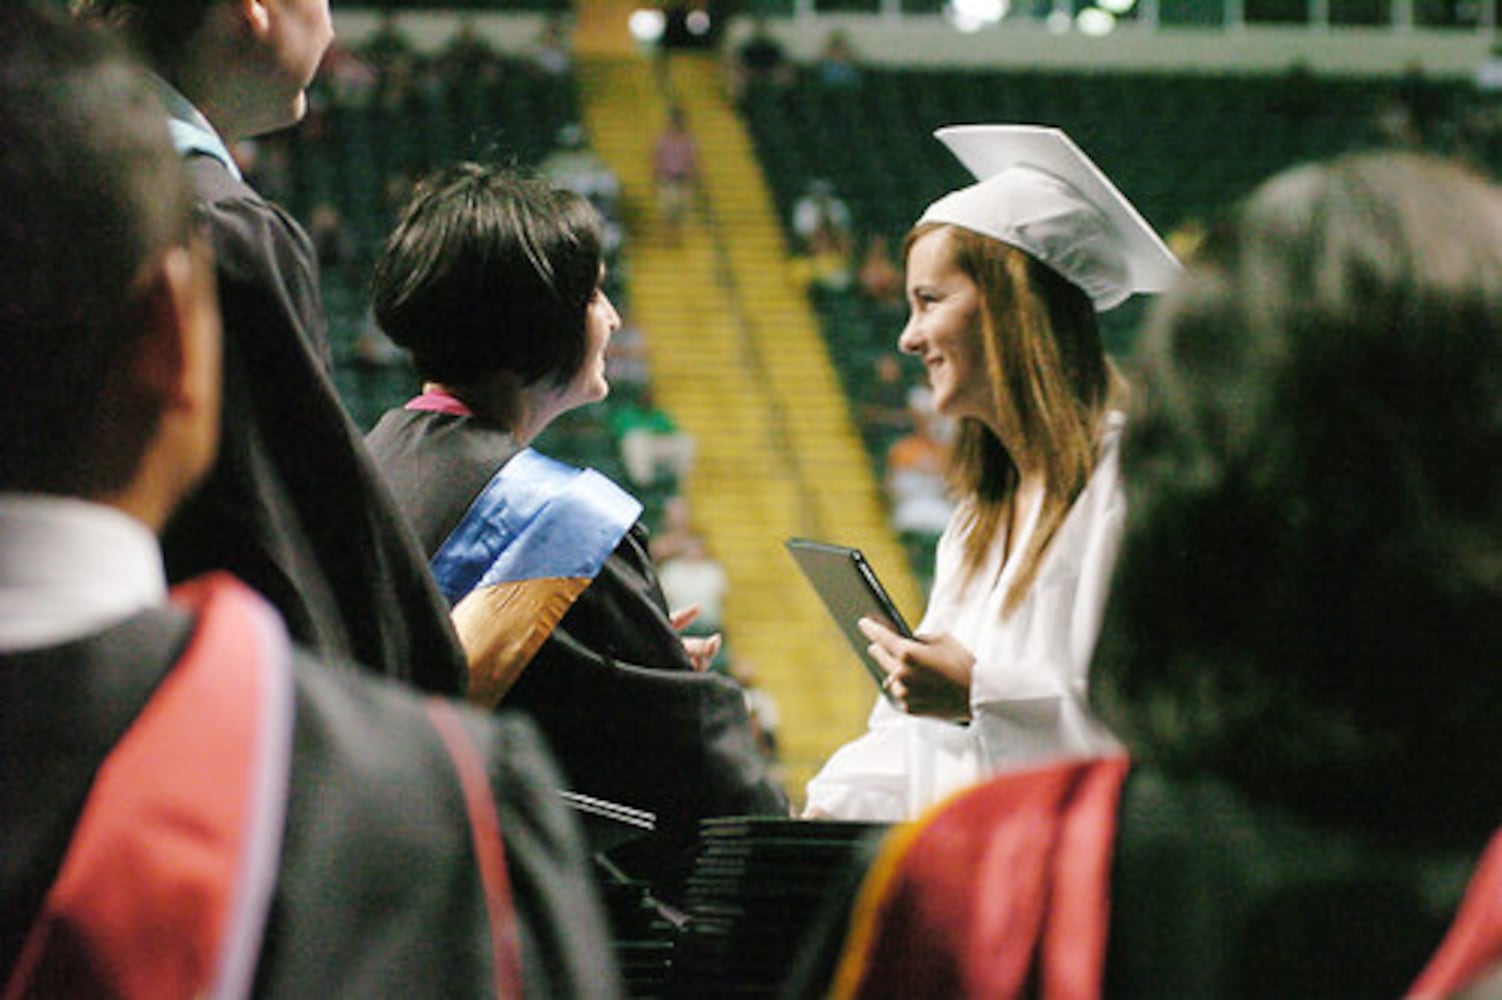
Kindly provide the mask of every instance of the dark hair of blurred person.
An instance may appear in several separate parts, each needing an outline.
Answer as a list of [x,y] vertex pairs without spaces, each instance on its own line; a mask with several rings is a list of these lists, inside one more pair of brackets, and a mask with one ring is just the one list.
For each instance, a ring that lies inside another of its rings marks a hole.
[[1162,306],[1147,337],[1151,384],[1129,440],[1131,524],[1121,578],[1128,581],[1111,612],[1121,623],[1096,659],[1099,703],[1138,758],[1180,771],[1219,773],[1249,791],[1328,819],[1435,841],[1485,829],[1502,813],[1502,729],[1492,723],[1502,706],[1502,682],[1481,666],[1502,658],[1502,478],[1502,296],[1502,200],[1493,186],[1453,165],[1397,154],[1346,159],[1285,174],[1265,185],[1232,226],[1210,236],[1183,286]]

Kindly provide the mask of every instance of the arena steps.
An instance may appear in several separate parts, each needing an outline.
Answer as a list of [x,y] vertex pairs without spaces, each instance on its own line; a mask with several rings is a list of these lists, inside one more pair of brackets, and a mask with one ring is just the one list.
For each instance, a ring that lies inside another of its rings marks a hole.
[[[645,329],[655,397],[698,441],[698,460],[685,488],[698,527],[732,579],[726,630],[734,653],[754,664],[759,680],[779,701],[787,786],[798,797],[804,781],[835,747],[863,729],[873,689],[782,547],[787,536],[808,535],[860,544],[882,571],[901,606],[915,617],[921,604],[901,549],[887,526],[880,496],[805,294],[792,280],[779,223],[744,129],[722,94],[717,65],[709,55],[675,54],[665,67],[643,58],[585,57],[580,64],[581,102],[594,145],[621,175],[631,233],[626,262],[628,292],[635,320]],[[705,193],[699,213],[675,235],[656,225],[649,165],[651,145],[666,116],[669,91],[685,109],[700,148]]]

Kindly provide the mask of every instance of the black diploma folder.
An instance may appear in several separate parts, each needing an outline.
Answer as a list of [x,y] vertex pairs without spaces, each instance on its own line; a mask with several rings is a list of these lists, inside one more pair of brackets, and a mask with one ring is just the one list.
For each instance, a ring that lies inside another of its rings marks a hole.
[[910,636],[911,632],[904,619],[861,551],[852,547],[798,538],[786,541],[786,547],[823,602],[865,668],[886,697],[891,697],[882,685],[888,675],[867,652],[869,642],[858,628],[859,619],[871,617],[885,622],[901,635]]

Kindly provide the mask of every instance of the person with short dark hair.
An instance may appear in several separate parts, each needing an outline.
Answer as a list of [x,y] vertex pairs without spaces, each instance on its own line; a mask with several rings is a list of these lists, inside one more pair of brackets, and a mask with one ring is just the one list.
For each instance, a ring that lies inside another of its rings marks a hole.
[[529,711],[549,737],[573,790],[655,813],[660,844],[680,846],[692,840],[702,817],[786,812],[785,800],[755,749],[742,697],[732,681],[699,671],[714,657],[720,637],[684,638],[676,630],[688,620],[669,612],[648,553],[641,503],[596,471],[571,468],[528,446],[557,415],[606,397],[605,349],[620,320],[605,291],[601,217],[585,197],[540,180],[476,164],[462,164],[438,172],[420,185],[388,240],[373,281],[373,312],[388,337],[411,352],[424,392],[381,418],[367,439],[430,560],[470,656],[470,701]]
[[306,112],[306,90],[333,35],[327,0],[87,0],[84,9],[115,24],[149,60],[175,143],[186,160],[201,215],[215,251],[226,341],[222,444],[215,468],[195,495],[179,510],[162,539],[170,578],[178,581],[212,569],[229,570],[262,593],[278,608],[298,642],[438,693],[462,691],[463,655],[423,562],[334,387],[313,245],[299,223],[246,184],[225,144],[293,124]]
[[1142,395],[1121,450],[1130,513],[1093,672],[1094,700],[1131,755],[1002,777],[946,803],[884,852],[862,894],[834,995],[910,995],[914,988],[947,995],[1188,996],[1452,996],[1502,969],[1502,698],[1502,337],[1502,191],[1460,166],[1411,153],[1370,153],[1290,169],[1267,182],[1207,239],[1151,318],[1143,346]]
[[264,599],[223,572],[168,588],[156,535],[213,462],[219,429],[220,325],[211,252],[194,223],[191,191],[147,77],[108,35],[26,9],[0,9],[0,130],[0,366],[10,383],[0,413],[0,825],[0,992],[7,996],[616,996],[616,971],[578,830],[559,797],[557,769],[529,720],[493,718],[315,658],[290,644],[284,626]]

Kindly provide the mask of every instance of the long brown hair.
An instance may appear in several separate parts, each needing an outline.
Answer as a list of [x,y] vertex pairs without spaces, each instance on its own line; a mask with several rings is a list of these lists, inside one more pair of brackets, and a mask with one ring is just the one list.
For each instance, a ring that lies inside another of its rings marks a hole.
[[[981,325],[987,379],[1007,441],[978,419],[962,418],[951,459],[950,483],[956,494],[968,501],[964,564],[967,583],[976,576],[996,536],[1011,519],[1022,463],[1042,469],[1044,489],[1037,527],[1024,551],[1012,554],[1022,562],[1003,602],[1003,615],[1010,615],[1025,597],[1037,575],[1043,556],[1094,469],[1104,413],[1125,387],[1103,350],[1092,302],[1079,289],[1021,250],[962,228],[950,227],[950,251],[954,265],[978,285],[982,296]],[[906,249],[937,224],[924,224],[909,233]]]

